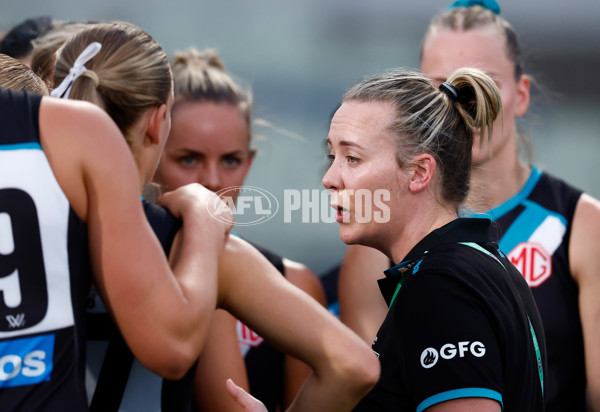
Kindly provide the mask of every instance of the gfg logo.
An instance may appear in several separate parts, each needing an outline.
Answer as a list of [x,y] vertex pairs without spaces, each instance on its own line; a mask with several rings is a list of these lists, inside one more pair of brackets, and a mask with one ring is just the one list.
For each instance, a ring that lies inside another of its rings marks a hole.
[[428,369],[434,366],[437,362],[439,358],[438,351],[431,347],[426,349],[422,352],[420,359],[422,367]]
[[447,360],[454,358],[458,354],[460,358],[462,358],[469,353],[478,358],[482,357],[486,354],[486,349],[482,342],[476,341],[472,342],[468,341],[461,341],[456,345],[448,343],[442,346],[439,351],[432,347],[426,348],[422,353],[420,357],[421,366],[426,369],[433,367],[438,361],[440,357]]
[[[260,188],[249,186],[232,186],[216,192],[224,202],[217,205],[216,200],[212,208],[209,208],[209,213],[215,218],[230,224],[235,223],[236,226],[249,226],[263,223],[274,217],[279,208],[279,203],[275,196],[268,191]],[[228,211],[222,209],[228,207],[233,215],[233,222],[229,218]]]

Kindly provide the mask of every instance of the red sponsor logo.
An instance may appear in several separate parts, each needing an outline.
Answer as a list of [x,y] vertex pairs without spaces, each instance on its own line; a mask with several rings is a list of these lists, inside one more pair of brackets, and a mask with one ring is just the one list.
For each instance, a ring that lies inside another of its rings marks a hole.
[[517,267],[524,277],[530,287],[537,287],[544,283],[552,274],[552,256],[548,252],[544,246],[536,242],[522,242],[515,247],[507,256],[511,262]]
[[263,343],[264,339],[253,331],[247,326],[238,320],[236,326],[238,335],[238,339],[240,343],[246,345],[246,346],[257,347]]

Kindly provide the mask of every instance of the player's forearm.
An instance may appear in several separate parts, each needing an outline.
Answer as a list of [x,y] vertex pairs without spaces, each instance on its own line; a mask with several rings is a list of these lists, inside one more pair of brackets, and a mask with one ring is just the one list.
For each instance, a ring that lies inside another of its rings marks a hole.
[[217,287],[217,262],[222,248],[217,240],[212,242],[202,234],[198,227],[185,226],[176,237],[172,250],[170,281],[146,291],[143,304],[147,317],[140,324],[152,325],[141,328],[128,342],[141,363],[149,369],[167,379],[180,379],[196,361],[202,350],[216,305]]
[[584,342],[586,366],[587,393],[588,403],[588,410],[591,412],[600,412],[600,370],[598,370],[597,365],[600,364],[600,309],[595,305],[593,309],[588,308],[586,312],[582,313],[582,325],[584,332]]
[[314,372],[301,390],[290,410],[349,410],[363,397],[376,382],[379,376],[379,363],[369,346],[311,297],[285,280],[263,256],[242,240],[235,240],[226,246],[219,269],[219,284],[220,304],[269,342],[287,354],[301,360],[312,368]]
[[219,256],[222,250],[223,241],[216,238],[219,234],[211,238],[196,228],[185,226],[177,236],[173,246],[171,264],[174,275],[180,289],[179,301],[175,306],[174,316],[170,316],[165,326],[169,329],[165,333],[170,336],[174,344],[188,346],[189,356],[192,363],[197,359],[202,349],[216,307],[218,282],[217,277]]
[[[348,411],[353,409],[356,405],[368,392],[377,381],[379,377],[379,363],[371,351],[365,352],[361,341],[354,351],[349,344],[348,348],[353,352],[346,355],[350,356],[336,366],[320,374],[313,373],[305,383],[288,411],[300,411],[313,410],[317,404],[319,411]],[[349,358],[354,358],[351,362]]]

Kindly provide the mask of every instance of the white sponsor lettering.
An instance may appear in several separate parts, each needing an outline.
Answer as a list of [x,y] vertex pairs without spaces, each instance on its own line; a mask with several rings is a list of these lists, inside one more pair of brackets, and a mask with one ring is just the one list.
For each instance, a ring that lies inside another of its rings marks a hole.
[[[486,349],[483,343],[478,341],[460,341],[456,345],[449,343],[443,345],[439,351],[439,357],[448,360],[455,358],[458,353],[459,358],[463,358],[470,353],[474,356],[480,358],[484,356],[486,352]],[[422,367],[427,369],[432,367],[438,362],[438,352],[434,347],[429,347],[422,351],[420,359]]]
[[459,342],[459,355],[461,358],[464,357],[465,354],[467,350],[468,341],[461,341],[463,342]]
[[6,381],[16,377],[21,373],[23,376],[30,377],[37,377],[43,375],[46,370],[46,365],[44,361],[46,358],[46,353],[40,350],[36,350],[29,353],[22,359],[17,355],[12,354],[3,356],[0,360],[0,381]]
[[22,360],[19,356],[15,355],[7,355],[0,358],[0,381],[5,381],[11,379],[15,377],[20,373]]
[[478,357],[482,357],[484,356],[486,352],[486,348],[485,347],[481,342],[476,341],[472,343],[470,347],[470,351],[474,356]]
[[441,355],[444,359],[451,359],[455,356],[457,351],[455,346],[451,344],[446,344],[441,347],[440,353]]
[[22,375],[29,377],[34,377],[41,376],[46,370],[46,365],[44,361],[46,358],[46,352],[39,350],[35,350],[25,356],[23,364]]

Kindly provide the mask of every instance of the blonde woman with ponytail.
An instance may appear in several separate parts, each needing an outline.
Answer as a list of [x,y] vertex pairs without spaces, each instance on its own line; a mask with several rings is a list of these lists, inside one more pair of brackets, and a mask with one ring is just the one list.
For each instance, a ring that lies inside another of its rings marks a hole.
[[[530,287],[543,321],[548,351],[548,385],[545,398],[547,412],[600,410],[600,311],[600,262],[595,258],[600,252],[600,202],[571,184],[552,174],[552,168],[534,164],[530,144],[519,127],[526,123],[531,97],[530,89],[535,83],[523,64],[527,59],[514,27],[503,16],[496,0],[457,0],[433,18],[423,39],[420,59],[421,71],[439,85],[458,67],[475,67],[490,74],[501,90],[504,116],[496,121],[491,142],[478,145],[477,134],[472,153],[471,192],[467,203],[470,209],[493,219],[497,226],[500,248],[518,268]],[[381,301],[376,282],[388,262],[386,256],[371,248],[349,246],[340,271],[339,284],[340,313],[342,321],[370,343],[388,309]]]
[[[436,88],[428,78],[415,72],[393,71],[369,78],[350,88],[332,119],[328,137],[331,165],[322,182],[332,194],[331,204],[338,212],[341,239],[346,243],[364,245],[378,250],[396,264],[385,271],[386,278],[379,283],[389,309],[372,346],[382,365],[381,380],[354,410],[363,411],[452,411],[456,410],[499,411],[543,411],[543,391],[545,383],[545,349],[543,329],[532,295],[519,272],[500,251],[489,219],[458,217],[469,191],[474,128],[482,144],[491,140],[495,120],[503,115],[500,91],[490,77],[477,69],[458,69]],[[363,221],[361,211],[376,209],[377,204],[362,205],[355,193],[385,191],[388,199],[386,219]]]
[[[498,249],[490,219],[458,217],[469,190],[474,127],[478,130],[481,141],[490,142],[495,119],[502,115],[501,92],[490,77],[477,69],[458,69],[436,88],[428,78],[416,72],[395,70],[365,79],[348,90],[333,117],[327,139],[331,164],[323,179],[323,184],[331,193],[331,206],[337,210],[340,237],[345,243],[368,246],[380,251],[395,264],[386,271],[380,287],[389,309],[372,346],[382,366],[380,381],[354,410],[359,411],[544,411],[543,394],[545,382],[545,343],[541,321],[529,288],[519,272]],[[261,407],[241,391],[231,388],[248,410],[258,411]],[[364,202],[368,197],[357,194],[385,192],[386,203]],[[366,220],[365,211],[381,215]]]
[[[0,402],[2,411],[88,411],[85,382],[85,334],[89,327],[85,314],[89,287],[92,279],[132,349],[151,371],[175,378],[194,362],[202,346],[203,330],[210,321],[216,296],[216,263],[225,242],[228,226],[207,216],[205,208],[220,200],[206,189],[185,189],[160,201],[185,220],[186,235],[171,268],[141,208],[139,177],[129,150],[118,128],[106,113],[92,104],[39,96],[48,93],[45,84],[26,66],[15,60],[16,65],[7,60],[0,72],[5,88],[26,89],[29,93],[0,89],[1,122],[3,126],[0,135],[0,233],[2,278],[0,344],[1,369]],[[152,111],[163,114],[166,105],[157,105]],[[199,270],[205,276],[198,282]]]
[[[118,331],[103,319],[103,305],[114,311],[112,296],[89,300],[90,317],[99,316],[97,328],[90,328],[90,340],[104,340],[104,346],[92,344],[101,352],[100,359],[88,361],[92,384],[97,384],[91,399],[91,410],[107,411],[123,409],[140,410],[192,410],[192,381],[195,365],[205,341],[208,326],[216,308],[226,309],[282,349],[308,364],[313,371],[289,410],[350,410],[376,381],[379,371],[378,364],[366,344],[334,318],[319,304],[283,279],[272,265],[250,244],[234,236],[228,236],[216,268],[209,257],[220,248],[217,235],[208,229],[214,224],[188,230],[186,218],[197,224],[203,219],[220,220],[210,216],[203,202],[193,204],[200,185],[193,183],[165,195],[158,202],[172,206],[183,200],[183,211],[190,214],[194,209],[200,216],[183,214],[183,222],[161,207],[144,201],[144,209],[153,229],[161,241],[164,251],[177,267],[180,259],[180,241],[199,237],[204,242],[196,249],[198,265],[192,277],[171,279],[184,302],[198,304],[198,308],[173,303],[173,299],[163,299],[164,289],[157,283],[152,290],[132,284],[128,294],[135,313],[148,322],[135,325],[142,339],[123,330],[117,316]],[[164,51],[154,39],[138,27],[125,23],[92,24],[71,38],[58,52],[53,93],[58,96],[91,101],[104,109],[115,122],[125,137],[138,168],[140,189],[150,182],[170,129],[173,100],[171,71]],[[143,356],[158,348],[161,359],[171,359],[171,363],[165,362],[166,370],[148,367],[154,359]],[[195,351],[183,351],[182,346],[186,339],[193,339]],[[136,301],[151,298],[154,306],[136,306]],[[219,272],[217,278],[211,277],[213,268]],[[218,210],[221,199],[212,205]],[[110,164],[106,164],[106,173],[110,175]],[[182,206],[175,207],[178,217]]]

